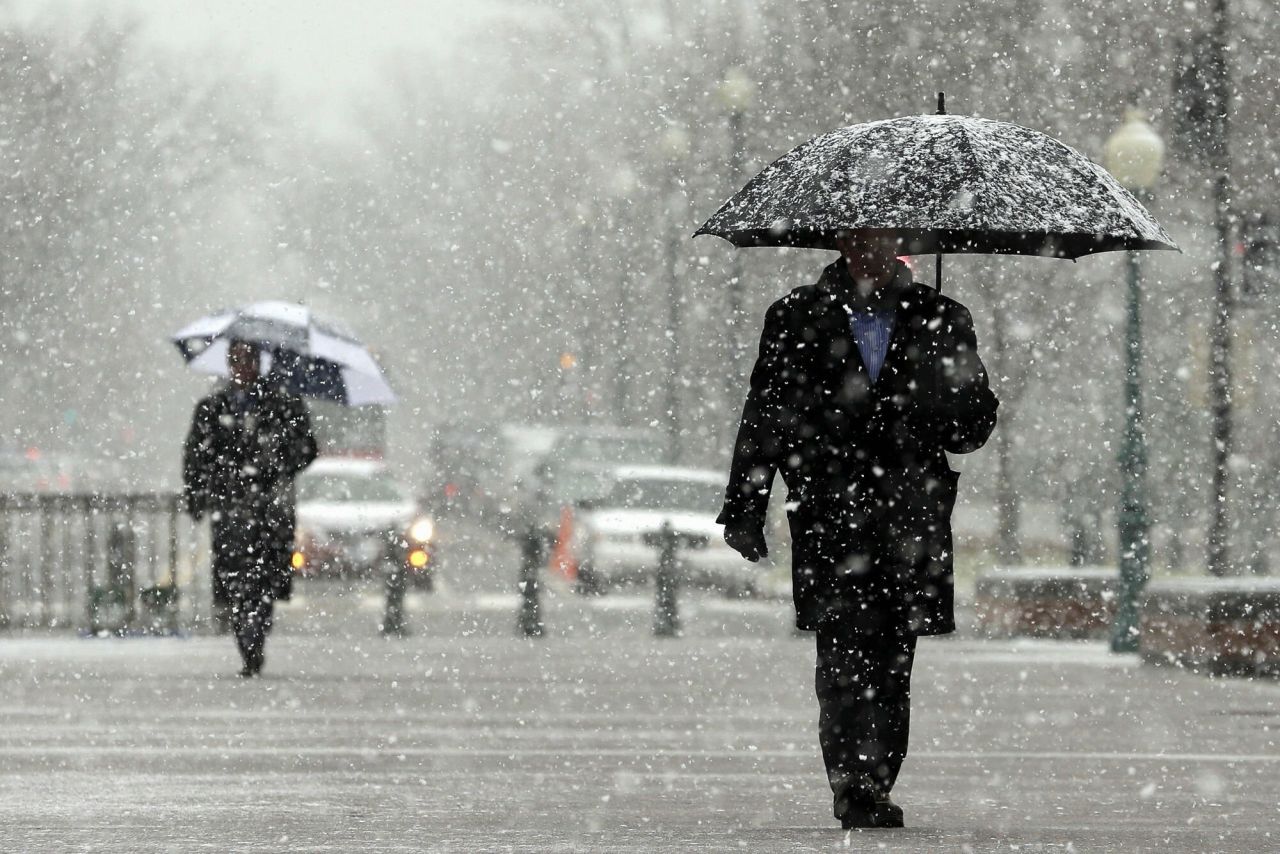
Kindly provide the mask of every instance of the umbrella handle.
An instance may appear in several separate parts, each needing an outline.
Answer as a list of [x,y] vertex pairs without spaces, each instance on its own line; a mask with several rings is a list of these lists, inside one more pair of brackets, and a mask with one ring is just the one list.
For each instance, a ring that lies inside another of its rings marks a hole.
[[[936,257],[935,274],[935,288],[938,293],[942,293],[942,278],[943,260],[942,253],[937,253]],[[945,93],[937,92],[937,115],[946,115],[945,98]]]

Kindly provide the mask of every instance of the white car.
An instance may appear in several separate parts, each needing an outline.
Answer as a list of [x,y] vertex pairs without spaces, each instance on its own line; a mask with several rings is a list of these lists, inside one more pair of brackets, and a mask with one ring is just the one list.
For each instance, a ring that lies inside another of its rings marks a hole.
[[723,526],[714,521],[723,502],[724,474],[718,471],[666,466],[626,466],[610,470],[611,484],[603,496],[578,505],[569,547],[578,565],[579,590],[595,593],[619,584],[646,582],[654,576],[658,561],[658,535],[667,522],[677,535],[678,583],[714,588],[733,595],[753,595],[763,575],[758,564],[749,563],[723,542]]
[[[435,530],[431,520],[419,516],[417,502],[382,461],[339,458],[320,458],[297,477],[297,544],[294,560],[295,570],[304,575],[334,575],[369,574],[383,569],[389,562],[405,560],[414,574],[425,573],[434,562]],[[414,556],[415,546],[423,555]]]

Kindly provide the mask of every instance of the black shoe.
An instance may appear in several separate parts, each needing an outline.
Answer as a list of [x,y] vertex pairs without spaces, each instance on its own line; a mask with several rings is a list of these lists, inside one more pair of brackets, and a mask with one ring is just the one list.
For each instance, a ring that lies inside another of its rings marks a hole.
[[878,793],[875,802],[874,818],[877,827],[888,828],[904,828],[904,814],[902,808],[892,801],[888,793]]
[[902,808],[891,801],[887,791],[880,791],[857,786],[852,786],[836,797],[836,818],[840,819],[840,825],[847,830],[858,830],[871,827],[902,827]]
[[264,656],[259,652],[258,654],[250,654],[243,659],[243,666],[239,675],[244,678],[252,678],[260,675],[264,662]]
[[874,811],[874,790],[869,780],[851,779],[836,790],[833,803],[834,816],[848,829],[852,826],[862,826],[858,824],[850,825],[849,822],[859,822]]

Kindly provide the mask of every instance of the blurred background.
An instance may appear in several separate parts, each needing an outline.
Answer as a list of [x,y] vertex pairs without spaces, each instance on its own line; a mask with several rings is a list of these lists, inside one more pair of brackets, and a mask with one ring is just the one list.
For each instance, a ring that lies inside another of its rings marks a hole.
[[[360,427],[359,452],[385,458],[420,497],[443,496],[472,466],[477,490],[500,499],[565,430],[593,426],[677,432],[681,464],[723,470],[750,360],[763,308],[788,289],[813,281],[829,258],[808,251],[746,250],[690,234],[750,175],[804,139],[843,124],[931,111],[941,90],[951,110],[1043,129],[1098,160],[1129,106],[1142,109],[1167,146],[1165,168],[1148,206],[1185,250],[1144,259],[1147,422],[1154,568],[1202,571],[1213,467],[1207,384],[1216,238],[1204,115],[1204,43],[1210,8],[1203,0],[1133,4],[1031,0],[831,3],[773,0],[610,2],[238,2],[178,4],[153,0],[0,3],[0,198],[5,252],[0,257],[0,441],[6,464],[48,488],[174,488],[192,406],[210,382],[187,372],[166,337],[188,319],[255,298],[297,300],[352,327],[386,367],[402,402]],[[948,262],[948,293],[970,306],[1002,409],[997,439],[966,459],[957,519],[961,565],[1113,560],[1123,397],[1124,259],[1117,253],[1075,262],[959,255]],[[1273,270],[1261,263],[1242,278],[1232,322],[1236,444],[1231,462],[1233,546],[1242,565],[1263,573],[1275,539],[1274,495],[1280,474]],[[1234,245],[1242,271],[1252,246],[1266,247],[1280,159],[1272,124],[1280,19],[1272,3],[1238,1],[1232,6]],[[736,297],[747,321],[726,321]],[[923,258],[918,277],[931,282],[932,261]]]

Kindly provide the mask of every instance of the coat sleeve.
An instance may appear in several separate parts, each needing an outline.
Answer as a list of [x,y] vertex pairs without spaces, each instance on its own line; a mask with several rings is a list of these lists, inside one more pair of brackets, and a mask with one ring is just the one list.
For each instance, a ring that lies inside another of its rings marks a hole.
[[184,445],[183,469],[183,498],[187,512],[197,517],[209,509],[210,499],[210,486],[215,450],[213,446],[213,409],[206,400],[199,403],[194,412],[191,426]]
[[319,454],[307,406],[300,398],[287,397],[284,406],[284,424],[285,440],[282,444],[282,473],[285,478],[292,478],[312,463]]
[[722,524],[763,526],[772,484],[784,451],[785,435],[780,386],[786,367],[785,304],[780,300],[770,308],[765,318],[757,359],[754,366],[736,440],[724,505],[717,521]]
[[979,356],[971,313],[956,302],[944,321],[946,328],[939,354],[939,373],[936,391],[931,400],[924,401],[920,411],[920,430],[948,452],[958,454],[970,453],[982,447],[993,431],[997,418],[998,400],[990,388],[987,372]]

